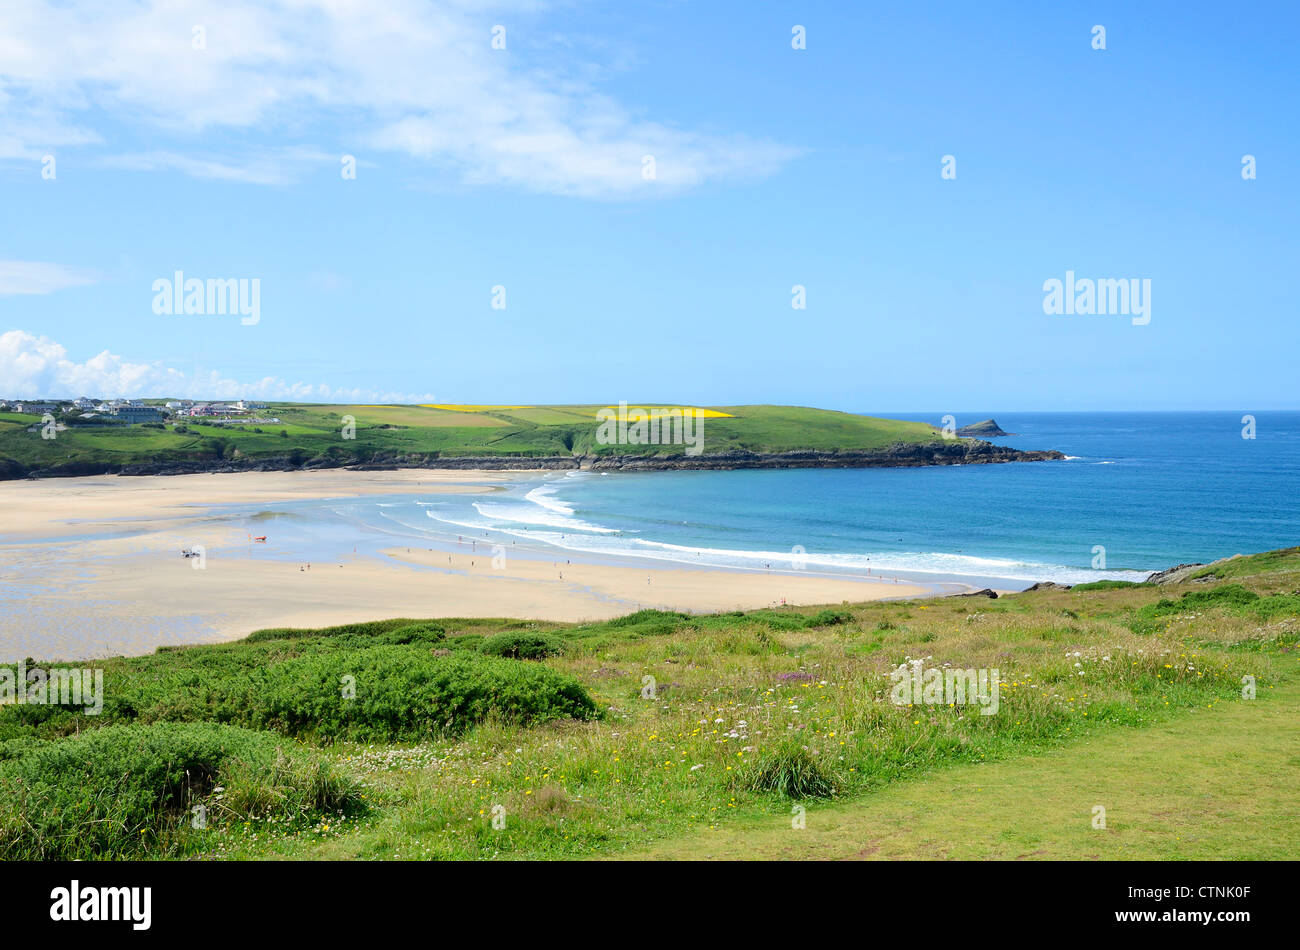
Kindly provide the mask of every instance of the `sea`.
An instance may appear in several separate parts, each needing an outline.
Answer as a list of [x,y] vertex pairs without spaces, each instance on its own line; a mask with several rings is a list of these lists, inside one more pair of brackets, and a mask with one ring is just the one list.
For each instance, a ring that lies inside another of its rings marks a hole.
[[[809,469],[633,473],[565,472],[526,474],[472,495],[420,493],[226,507],[210,515],[277,541],[264,555],[317,561],[405,546],[442,550],[507,551],[516,556],[645,565],[777,570],[876,576],[1019,589],[1041,580],[1072,584],[1103,579],[1136,580],[1173,565],[1300,544],[1300,411],[1035,413],[987,411],[957,414],[958,426],[993,417],[1010,436],[993,441],[1023,449],[1056,449],[1068,456],[1062,461],[887,469]],[[864,414],[942,423],[942,414],[874,411]]]

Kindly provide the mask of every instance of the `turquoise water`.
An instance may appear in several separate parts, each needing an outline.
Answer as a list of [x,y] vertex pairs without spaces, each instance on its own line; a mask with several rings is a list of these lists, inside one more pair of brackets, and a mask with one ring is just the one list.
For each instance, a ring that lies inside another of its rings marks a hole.
[[[905,469],[618,473],[555,473],[520,477],[503,491],[474,496],[416,495],[278,505],[256,523],[274,532],[281,556],[323,560],[352,548],[367,552],[403,544],[440,548],[469,545],[486,552],[496,543],[536,557],[807,570],[895,575],[917,579],[958,578],[979,583],[1079,582],[1101,578],[1136,579],[1173,564],[1300,544],[1300,412],[1256,412],[1256,439],[1242,439],[1242,413],[984,413],[959,414],[958,425],[993,416],[1013,437],[996,441],[1018,447],[1058,449],[1070,456],[1066,461]],[[941,414],[873,413],[939,423]]]

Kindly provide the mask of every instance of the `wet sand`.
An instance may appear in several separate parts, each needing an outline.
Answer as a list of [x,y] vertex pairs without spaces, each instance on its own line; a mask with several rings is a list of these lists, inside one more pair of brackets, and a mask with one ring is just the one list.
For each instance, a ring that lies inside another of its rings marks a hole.
[[[232,640],[264,627],[319,626],[393,617],[511,617],[566,621],[603,619],[646,607],[698,611],[852,602],[923,595],[931,589],[912,583],[804,573],[626,566],[507,555],[494,564],[491,554],[391,547],[378,556],[304,565],[276,559],[229,525],[204,519],[210,506],[383,494],[489,491],[520,473],[413,470],[362,472],[331,471],[60,479],[0,482],[0,661],[74,659],[149,653],[161,645]],[[179,549],[198,545],[213,552],[201,560],[180,558]]]

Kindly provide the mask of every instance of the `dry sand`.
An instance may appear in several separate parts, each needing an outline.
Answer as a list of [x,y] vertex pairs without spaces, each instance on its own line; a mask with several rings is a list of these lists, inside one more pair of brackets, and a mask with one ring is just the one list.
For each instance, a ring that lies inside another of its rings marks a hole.
[[[572,621],[608,618],[644,607],[697,611],[850,602],[921,595],[931,591],[911,583],[782,572],[657,568],[530,559],[509,554],[495,566],[490,556],[393,547],[382,558],[366,557],[303,566],[270,558],[256,546],[232,544],[244,539],[228,525],[204,520],[205,509],[212,505],[419,492],[486,491],[520,473],[410,470],[367,472],[327,471],[56,479],[0,482],[0,662],[29,656],[44,660],[148,653],[160,645],[231,640],[265,627],[326,625],[394,617],[512,617]],[[196,545],[248,553],[204,558],[202,569],[177,555],[180,548]],[[112,535],[68,545],[66,537],[87,534]]]

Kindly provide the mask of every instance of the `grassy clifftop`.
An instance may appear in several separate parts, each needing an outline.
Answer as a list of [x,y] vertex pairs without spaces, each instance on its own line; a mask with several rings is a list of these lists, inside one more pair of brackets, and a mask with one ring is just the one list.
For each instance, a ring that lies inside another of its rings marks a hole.
[[220,424],[205,418],[184,418],[148,425],[108,425],[67,417],[52,438],[42,438],[40,416],[0,412],[0,477],[20,477],[26,474],[89,474],[141,466],[266,464],[285,467],[399,463],[418,464],[442,458],[483,459],[610,459],[651,456],[664,459],[686,459],[691,438],[697,434],[703,457],[716,457],[739,453],[770,454],[801,452],[838,454],[883,452],[893,446],[920,446],[941,441],[939,431],[928,424],[877,418],[811,408],[776,406],[703,407],[702,417],[680,442],[665,433],[653,444],[600,440],[600,406],[398,406],[276,404],[253,415],[280,421]]
[[[994,600],[955,598],[694,616],[654,611],[582,625],[500,620],[390,620],[317,630],[274,629],[225,645],[165,649],[152,656],[95,662],[104,669],[102,710],[90,715],[74,703],[0,706],[0,858],[147,857],[466,858],[607,856],[663,848],[674,854],[780,854],[803,841],[791,827],[792,808],[806,808],[809,835],[830,819],[877,829],[845,809],[918,800],[943,821],[930,838],[894,842],[900,854],[966,856],[1278,858],[1300,854],[1293,747],[1260,729],[1293,718],[1300,676],[1300,548],[1214,564],[1204,577],[1175,584],[1026,592]],[[995,671],[1001,694],[995,707],[892,696],[891,672],[917,660],[929,668]],[[1052,789],[1048,810],[1014,778],[986,813],[967,807],[991,781],[1047,753],[1071,784]],[[1164,795],[1192,812],[1150,816],[1125,793],[1124,755],[1098,758],[1097,750],[1133,748]],[[1197,757],[1229,726],[1233,742],[1220,744],[1213,787]],[[1109,827],[1094,825],[1098,804],[1109,810]]]

